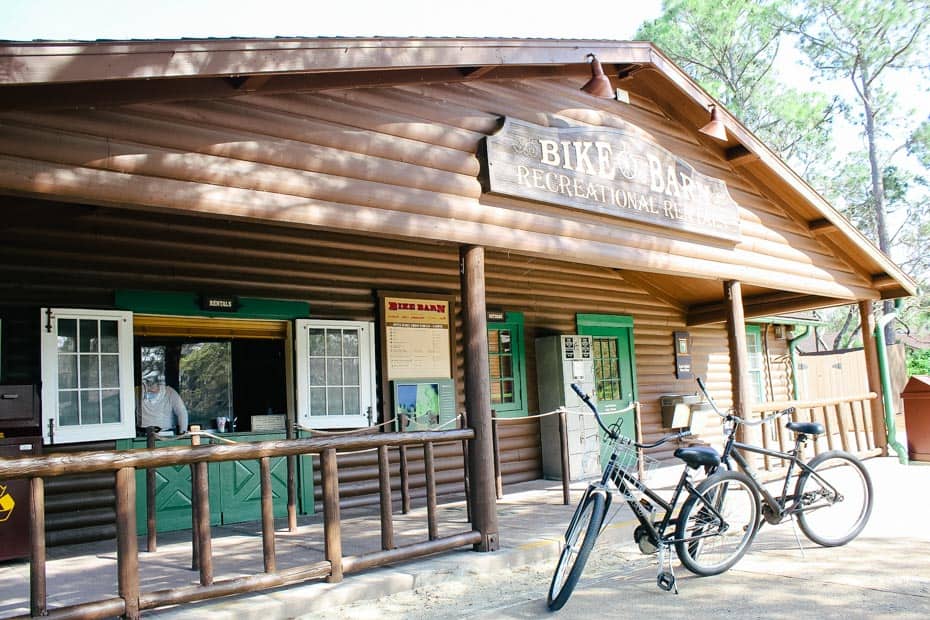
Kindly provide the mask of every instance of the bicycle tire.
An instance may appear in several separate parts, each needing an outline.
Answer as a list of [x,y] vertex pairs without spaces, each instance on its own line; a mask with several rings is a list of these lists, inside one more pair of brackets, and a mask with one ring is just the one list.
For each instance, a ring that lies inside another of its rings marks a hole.
[[606,514],[606,498],[603,490],[594,490],[579,506],[565,535],[565,544],[562,550],[549,588],[547,604],[549,609],[554,611],[562,608],[571,595],[578,581],[601,528]]
[[[676,552],[682,564],[691,572],[700,576],[711,576],[724,572],[733,566],[748,550],[758,528],[760,504],[758,493],[752,480],[743,472],[723,470],[708,477],[697,486],[697,494],[691,494],[683,505],[676,524],[675,539]],[[714,529],[720,526],[719,520],[708,508],[704,497],[711,501],[714,508],[723,518],[728,527],[716,533]]]
[[[795,496],[802,506],[797,514],[799,527],[808,539],[819,545],[828,547],[845,545],[856,537],[866,525],[871,514],[873,499],[873,489],[870,476],[861,461],[852,454],[839,450],[819,454],[807,464],[817,475],[806,470],[800,475],[796,485]],[[818,476],[822,478],[841,495],[840,501],[835,501],[833,490],[824,485]]]

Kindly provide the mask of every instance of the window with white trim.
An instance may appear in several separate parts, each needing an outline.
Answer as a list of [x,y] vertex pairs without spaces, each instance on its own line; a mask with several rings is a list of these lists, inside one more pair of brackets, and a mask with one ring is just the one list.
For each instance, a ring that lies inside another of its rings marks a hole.
[[763,360],[764,352],[761,334],[761,330],[759,325],[747,325],[746,328],[748,363],[748,371],[752,392],[756,403],[762,403],[766,402],[765,391],[765,378]]
[[64,309],[42,309],[41,359],[43,436],[46,443],[67,443],[125,438],[135,436],[135,406],[132,359],[132,313],[123,311]]
[[370,426],[375,404],[374,324],[369,322],[314,320],[297,320],[296,324],[297,394],[298,420],[301,425],[310,428],[351,428]]

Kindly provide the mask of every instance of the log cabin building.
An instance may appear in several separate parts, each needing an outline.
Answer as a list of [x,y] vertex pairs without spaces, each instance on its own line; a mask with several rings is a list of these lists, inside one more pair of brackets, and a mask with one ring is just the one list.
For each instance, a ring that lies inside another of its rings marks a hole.
[[[609,413],[640,402],[640,419],[625,418],[624,431],[650,439],[669,431],[661,399],[697,391],[692,376],[703,376],[723,407],[791,399],[790,332],[771,316],[855,302],[869,319],[871,302],[912,295],[916,285],[748,130],[650,43],[560,40],[281,38],[0,44],[0,229],[0,384],[33,396],[32,413],[10,414],[6,436],[34,434],[44,453],[143,446],[135,403],[142,372],[153,367],[185,398],[191,422],[241,441],[283,436],[290,420],[298,433],[395,430],[401,412],[412,426],[455,425],[456,414],[489,405],[496,418],[525,418],[525,423],[500,425],[500,470],[504,485],[543,477],[549,444],[545,418],[572,379],[586,382]],[[50,543],[112,535],[112,492],[107,482],[87,477],[46,491]],[[215,523],[249,519],[249,471],[218,469],[210,473]],[[378,502],[373,455],[341,456],[340,485],[344,506]],[[189,527],[182,484],[165,475],[159,528]],[[437,453],[439,492],[460,492],[463,478],[461,450]],[[300,511],[314,511],[314,463],[300,465]],[[486,331],[487,350],[467,353],[465,334]],[[602,66],[607,88],[581,90]],[[719,428],[709,427],[704,439],[719,442]],[[717,137],[708,135],[713,106]]]

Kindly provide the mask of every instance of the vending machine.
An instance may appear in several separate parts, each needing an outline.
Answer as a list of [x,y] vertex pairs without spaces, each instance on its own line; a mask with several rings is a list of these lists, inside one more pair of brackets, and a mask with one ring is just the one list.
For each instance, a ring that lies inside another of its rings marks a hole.
[[[574,481],[597,477],[600,473],[600,430],[593,414],[571,388],[572,383],[578,384],[586,394],[594,395],[595,383],[592,336],[580,335],[557,335],[536,339],[537,377],[540,413],[546,413],[564,407],[567,412],[567,436],[569,463],[569,479]],[[542,459],[544,476],[549,479],[562,479],[562,452],[558,414],[541,418]]]

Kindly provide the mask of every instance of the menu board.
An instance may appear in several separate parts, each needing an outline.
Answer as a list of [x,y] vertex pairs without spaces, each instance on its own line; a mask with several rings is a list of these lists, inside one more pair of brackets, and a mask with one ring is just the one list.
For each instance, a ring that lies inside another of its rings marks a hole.
[[450,321],[449,301],[440,299],[386,296],[382,300],[382,314],[384,318],[386,354],[386,373],[389,380],[429,377],[451,378]]

